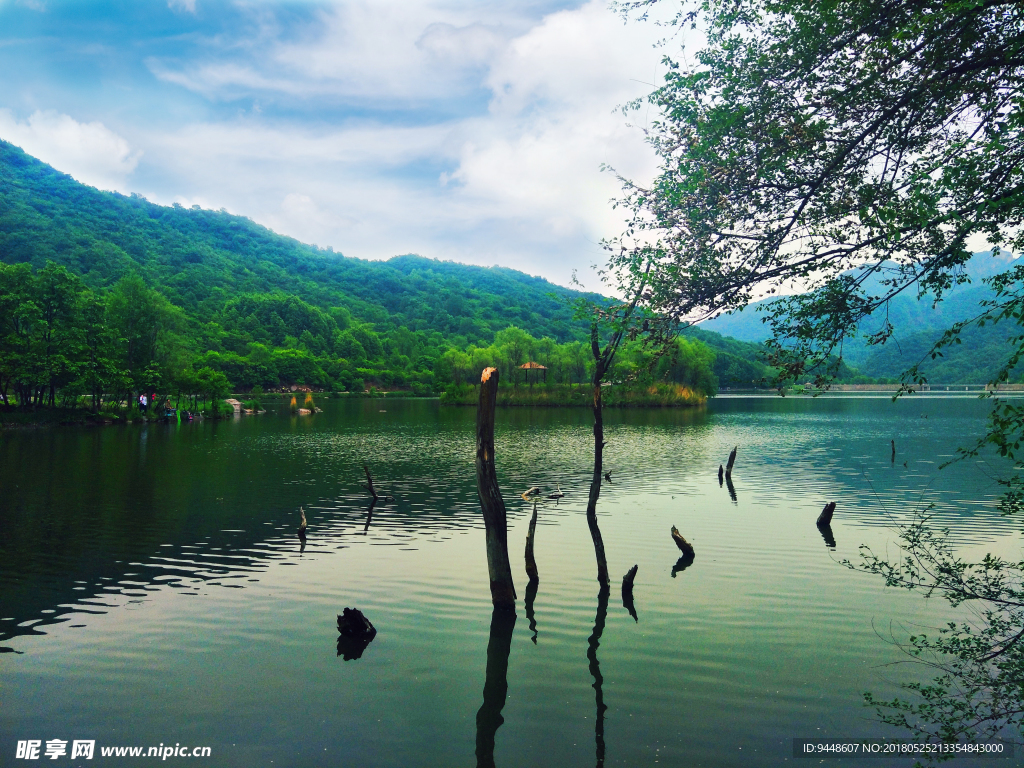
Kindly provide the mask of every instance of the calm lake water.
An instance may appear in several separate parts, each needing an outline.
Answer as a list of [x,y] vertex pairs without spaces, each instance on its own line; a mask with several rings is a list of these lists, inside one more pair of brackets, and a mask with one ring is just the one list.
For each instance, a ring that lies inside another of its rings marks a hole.
[[[996,513],[998,462],[966,461],[940,471],[938,466],[983,429],[989,405],[972,397],[916,396],[893,403],[886,397],[720,397],[698,410],[608,411],[607,482],[598,512],[613,580],[609,597],[601,596],[585,512],[591,462],[591,414],[587,410],[509,409],[498,413],[497,466],[510,517],[509,544],[520,601],[515,626],[492,626],[482,525],[473,470],[475,412],[424,400],[324,401],[324,414],[298,418],[273,410],[264,416],[191,424],[0,432],[0,647],[0,765],[31,764],[14,758],[17,740],[96,740],[97,758],[74,765],[147,763],[146,759],[100,758],[100,746],[209,745],[209,766],[473,766],[491,750],[497,766],[674,766],[881,765],[883,761],[793,760],[793,738],[904,736],[875,722],[861,694],[894,695],[900,681],[923,677],[921,669],[887,665],[903,657],[890,640],[940,624],[950,614],[944,603],[895,590],[840,565],[864,544],[894,552],[891,524],[928,505],[972,555],[989,550],[1020,559],[1019,525]],[[523,549],[532,507],[517,496],[532,485],[565,492],[563,500],[540,505],[536,543],[540,582],[528,614]],[[378,635],[357,660],[338,656],[336,614],[356,606],[377,626]],[[360,464],[368,460],[378,487],[396,498],[369,511]],[[832,550],[813,523],[825,502],[837,501]],[[696,546],[695,562],[678,572],[672,524]],[[620,577],[636,563],[635,622],[621,602]],[[734,495],[718,483],[717,468],[737,444]],[[304,549],[295,535],[301,504],[310,522]]]

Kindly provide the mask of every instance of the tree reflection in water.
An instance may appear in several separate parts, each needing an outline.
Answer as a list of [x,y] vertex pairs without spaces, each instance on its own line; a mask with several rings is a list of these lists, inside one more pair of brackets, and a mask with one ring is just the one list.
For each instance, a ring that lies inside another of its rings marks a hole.
[[673,567],[670,575],[675,578],[677,574],[690,566],[694,561],[696,555],[690,554],[683,554],[677,561]]
[[601,768],[605,761],[604,714],[607,709],[603,699],[603,676],[600,671],[597,651],[605,626],[608,608],[610,589],[609,584],[602,584],[598,597],[598,605],[593,632],[588,640],[588,646],[587,657],[589,661],[589,670],[594,680],[593,686],[595,690],[596,712],[595,734],[596,752],[596,765]]
[[512,635],[517,616],[514,610],[495,608],[492,613],[487,654],[485,685],[483,692],[483,703],[476,716],[477,733],[476,738],[476,755],[478,768],[490,768],[494,766],[494,751],[496,730],[505,722],[501,714],[505,703],[508,689],[507,676]]
[[726,484],[728,492],[733,503],[736,504],[738,500],[735,487],[732,481],[731,475],[727,474],[725,477]]
[[837,544],[830,524],[825,523],[823,524],[818,524],[817,527],[827,547],[831,550],[836,550]]
[[539,587],[539,580],[531,580],[528,584],[526,589],[525,604],[526,616],[529,623],[529,630],[533,633],[531,639],[536,646],[538,633],[534,609],[534,603]]

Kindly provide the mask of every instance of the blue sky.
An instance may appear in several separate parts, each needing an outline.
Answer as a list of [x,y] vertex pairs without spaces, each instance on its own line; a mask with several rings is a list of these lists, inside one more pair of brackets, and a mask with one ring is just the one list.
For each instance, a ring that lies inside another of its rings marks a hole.
[[648,92],[664,71],[660,58],[679,49],[678,38],[667,48],[654,45],[666,32],[650,22],[623,22],[604,2],[458,2],[209,2],[205,0],[122,1],[0,0],[0,136],[89,185],[143,194],[152,201],[228,209],[296,238],[361,258],[387,258],[404,252],[483,265],[502,264],[565,284],[576,268],[587,287],[600,288],[590,266],[604,261],[600,240],[618,233],[622,216],[609,202],[620,189],[613,175],[599,170],[603,162],[640,181],[653,175],[655,159],[643,140],[644,110],[627,118],[615,108]]

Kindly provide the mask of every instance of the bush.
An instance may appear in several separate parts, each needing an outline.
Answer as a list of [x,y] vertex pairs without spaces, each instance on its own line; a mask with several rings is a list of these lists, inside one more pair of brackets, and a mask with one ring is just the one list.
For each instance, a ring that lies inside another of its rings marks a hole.
[[204,418],[221,418],[234,415],[234,409],[232,405],[223,400],[213,400],[208,408],[203,410],[202,414]]

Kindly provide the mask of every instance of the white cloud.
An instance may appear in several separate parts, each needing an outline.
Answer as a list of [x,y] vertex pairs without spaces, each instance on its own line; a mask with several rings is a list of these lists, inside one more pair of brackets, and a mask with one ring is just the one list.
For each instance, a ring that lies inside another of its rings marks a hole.
[[86,184],[104,189],[124,189],[127,178],[137,167],[142,151],[133,150],[127,140],[115,133],[99,122],[81,123],[69,116],[52,111],[36,111],[24,122],[19,122],[9,110],[0,109],[0,137],[20,147],[25,151]]
[[[247,33],[237,37],[209,36],[195,57],[146,61],[155,76],[218,102],[244,97],[253,110],[170,127],[139,127],[130,134],[132,145],[146,148],[146,157],[132,177],[132,188],[155,201],[229,209],[291,236],[362,258],[386,258],[405,252],[484,265],[504,264],[566,284],[575,268],[591,288],[599,287],[589,267],[606,259],[599,241],[621,232],[622,216],[608,202],[621,192],[614,175],[599,171],[603,162],[634,178],[649,180],[657,163],[639,128],[630,127],[617,107],[648,92],[659,76],[662,51],[651,47],[662,31],[650,23],[625,24],[599,0],[542,17],[528,18],[513,4],[359,1],[319,8],[315,24],[285,31],[263,5],[238,5],[251,16]],[[139,159],[128,143],[99,124],[81,125],[65,115],[38,112],[24,125],[0,114],[0,135],[15,128],[25,149],[91,183],[119,188]],[[93,151],[71,151],[47,126],[63,121],[95,141]],[[82,164],[92,156],[91,176]],[[320,109],[327,95],[332,110]]]
[[172,10],[181,10],[192,14],[196,14],[196,0],[168,0],[167,6]]
[[285,35],[272,18],[255,10],[252,19],[255,31],[245,41],[215,39],[207,58],[188,62],[153,57],[145,63],[162,80],[178,84],[214,100],[233,99],[259,91],[306,98],[325,95],[378,104],[400,99],[417,103],[456,96],[461,91],[480,87],[480,72],[513,34],[528,27],[514,11],[502,6],[495,10],[469,3],[465,10],[452,3],[416,3],[403,0],[353,0],[318,10],[313,23]]

